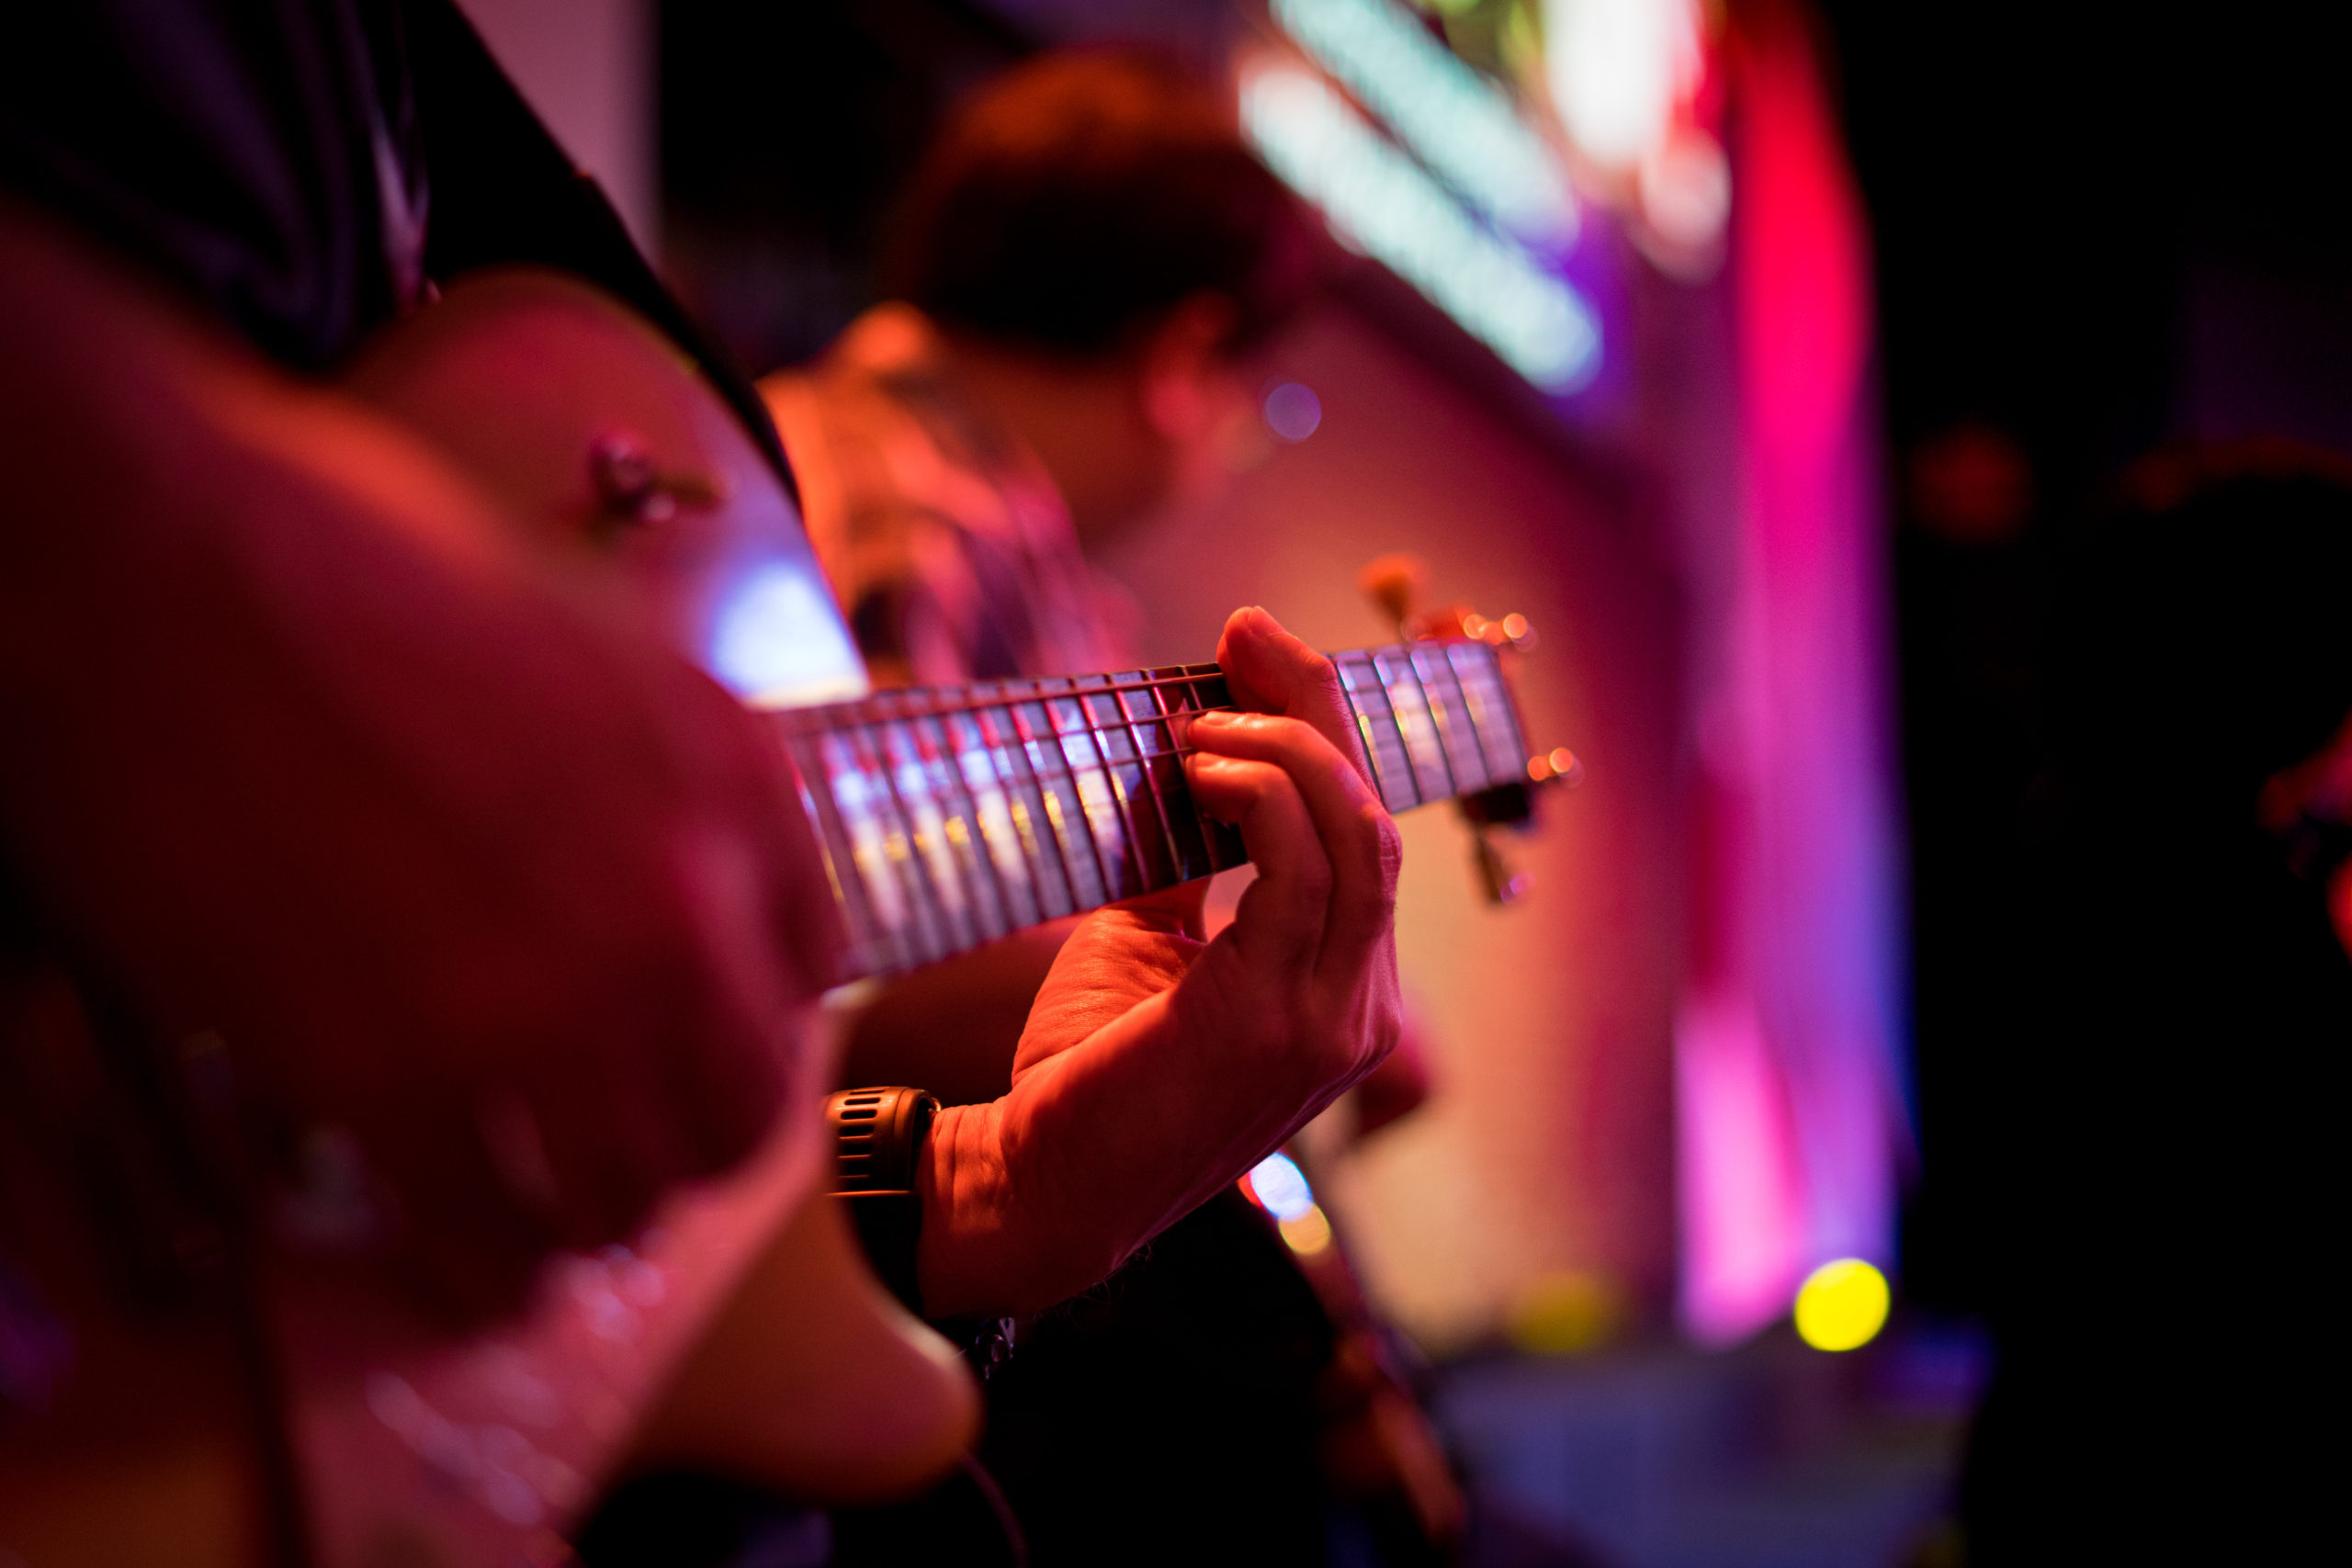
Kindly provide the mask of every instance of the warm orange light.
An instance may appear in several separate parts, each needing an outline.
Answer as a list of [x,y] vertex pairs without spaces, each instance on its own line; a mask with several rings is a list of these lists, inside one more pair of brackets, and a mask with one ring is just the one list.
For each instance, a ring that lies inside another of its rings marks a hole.
[[1567,748],[1556,748],[1548,753],[1532,758],[1528,765],[1528,773],[1531,780],[1538,784],[1556,777],[1573,785],[1582,780],[1582,764]]
[[1318,1206],[1311,1206],[1304,1213],[1280,1222],[1279,1228],[1283,1240],[1294,1251],[1303,1256],[1313,1256],[1325,1250],[1331,1245],[1332,1232],[1329,1221]]

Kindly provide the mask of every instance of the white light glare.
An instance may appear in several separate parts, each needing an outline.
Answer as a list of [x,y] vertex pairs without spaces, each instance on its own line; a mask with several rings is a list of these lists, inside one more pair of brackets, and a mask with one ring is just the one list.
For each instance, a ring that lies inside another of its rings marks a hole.
[[759,563],[730,585],[717,612],[707,655],[708,668],[741,697],[759,703],[813,702],[863,694],[865,688],[862,664],[826,590],[807,563],[786,559]]
[[1577,214],[1566,169],[1549,146],[1521,120],[1510,97],[1445,48],[1394,0],[1273,0],[1272,16],[1310,54],[1387,124],[1420,159],[1473,204],[1527,243],[1564,251],[1576,238]]
[[1309,1185],[1295,1165],[1284,1156],[1276,1152],[1261,1161],[1249,1172],[1251,1190],[1261,1206],[1279,1221],[1297,1220],[1317,1207]]
[[1325,210],[1341,238],[1387,265],[1535,385],[1551,393],[1566,393],[1584,385],[1599,367],[1601,347],[1599,324],[1587,302],[1517,243],[1485,228],[1412,160],[1380,135],[1320,78],[1296,68],[1268,64],[1248,73],[1241,87],[1242,120],[1250,139],[1278,175]]
[[1597,164],[1611,169],[1629,169],[1663,146],[1679,97],[1695,85],[1704,65],[1700,23],[1694,0],[1544,0],[1544,21],[1546,76],[1560,118],[1576,146]]

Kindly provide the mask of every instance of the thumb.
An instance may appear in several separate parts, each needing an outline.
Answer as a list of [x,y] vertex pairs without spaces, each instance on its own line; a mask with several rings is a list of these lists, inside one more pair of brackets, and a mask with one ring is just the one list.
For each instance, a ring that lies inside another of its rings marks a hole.
[[1199,909],[1204,884],[1095,911],[1080,921],[1061,949],[1038,992],[1015,1055],[1015,1075],[1080,1043],[1146,999],[1172,988],[1201,952]]

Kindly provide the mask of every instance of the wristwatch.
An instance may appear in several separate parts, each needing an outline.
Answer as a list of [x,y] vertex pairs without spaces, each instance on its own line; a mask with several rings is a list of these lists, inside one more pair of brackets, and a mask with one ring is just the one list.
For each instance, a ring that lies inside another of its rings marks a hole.
[[834,1194],[843,1203],[869,1261],[892,1293],[918,1317],[923,1316],[915,1267],[922,1211],[916,1179],[922,1149],[940,1104],[934,1097],[912,1087],[855,1089],[833,1094],[826,1101],[826,1120],[834,1140],[836,1162]]
[[833,1094],[826,1101],[827,1124],[834,1139],[836,1164],[834,1196],[845,1205],[863,1250],[877,1276],[906,1308],[948,1339],[984,1382],[1012,1354],[1016,1325],[1012,1317],[929,1318],[922,1306],[916,1268],[922,1212],[916,1180],[922,1146],[940,1106],[935,1097],[910,1087],[856,1089]]

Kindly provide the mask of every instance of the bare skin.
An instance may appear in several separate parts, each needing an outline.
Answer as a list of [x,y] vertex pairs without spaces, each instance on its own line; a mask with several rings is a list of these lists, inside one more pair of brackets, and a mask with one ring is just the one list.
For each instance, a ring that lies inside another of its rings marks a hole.
[[831,921],[807,825],[759,728],[722,690],[511,541],[499,515],[460,476],[398,427],[330,389],[284,376],[62,228],[0,204],[0,451],[13,480],[0,598],[0,719],[12,738],[0,808],[7,856],[76,956],[124,991],[164,1042],[218,1029],[249,1112],[350,1128],[394,1191],[419,1279],[460,1314],[515,1302],[547,1248],[627,1236],[667,1185],[731,1166],[763,1136],[784,1097],[800,1011],[827,971]]
[[1100,539],[1148,512],[1176,490],[1247,396],[1244,371],[1229,352],[1235,306],[1224,297],[1204,292],[1182,301],[1132,343],[1102,356],[1069,355],[958,332],[941,332],[948,364],[966,393],[1036,454],[1062,496],[1082,540]]
[[1240,827],[1261,873],[1224,932],[1201,942],[1200,885],[1089,916],[1066,942],[1037,998],[1014,1059],[1011,1092],[988,1104],[944,1110],[927,1145],[919,1276],[927,1308],[939,1315],[1035,1311],[1097,1283],[1153,1235],[1239,1176],[1390,1054],[1401,1030],[1392,922],[1400,840],[1364,777],[1331,665],[1256,609],[1230,618],[1217,654],[1245,715],[1204,716],[1191,726],[1190,785],[1205,813]]

